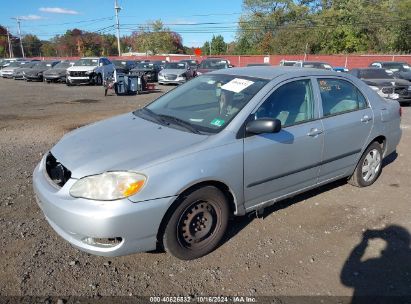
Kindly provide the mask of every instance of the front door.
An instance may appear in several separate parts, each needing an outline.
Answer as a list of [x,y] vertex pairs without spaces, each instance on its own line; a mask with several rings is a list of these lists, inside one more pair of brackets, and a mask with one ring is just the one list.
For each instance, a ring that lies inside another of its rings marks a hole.
[[323,145],[323,129],[321,121],[317,116],[317,103],[315,102],[311,80],[307,78],[291,81],[281,85],[268,97],[254,114],[256,119],[266,117],[278,119],[282,121],[282,130],[278,133],[263,134],[248,136],[244,139],[244,185],[245,205],[246,209],[252,209],[257,205],[316,184],[318,177]]

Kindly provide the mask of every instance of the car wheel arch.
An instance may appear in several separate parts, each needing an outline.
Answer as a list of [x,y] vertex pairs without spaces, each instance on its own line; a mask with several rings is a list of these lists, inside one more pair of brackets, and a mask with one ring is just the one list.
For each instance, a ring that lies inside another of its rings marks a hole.
[[198,189],[208,186],[213,186],[220,190],[226,197],[229,203],[229,209],[231,215],[239,213],[237,202],[232,190],[224,183],[220,181],[212,180],[208,180],[206,181],[202,181],[194,184],[187,187],[182,191],[180,193],[173,202],[168,208],[163,217],[158,229],[157,236],[157,241],[160,249],[164,249],[162,242],[162,236],[169,220],[176,208],[182,201],[187,194],[192,192]]
[[375,137],[365,146],[355,165],[355,167],[351,175],[350,176],[354,173],[355,169],[356,168],[364,153],[368,148],[369,146],[375,142],[376,142],[381,146],[382,152],[383,157],[385,157],[386,147],[386,138],[384,135],[380,135],[376,137]]

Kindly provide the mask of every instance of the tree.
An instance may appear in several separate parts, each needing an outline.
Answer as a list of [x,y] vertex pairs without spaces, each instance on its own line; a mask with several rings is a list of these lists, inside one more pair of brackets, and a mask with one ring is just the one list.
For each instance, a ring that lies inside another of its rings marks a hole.
[[41,48],[42,44],[39,38],[35,35],[31,34],[26,34],[22,39],[22,41],[26,57],[32,57],[41,56]]
[[170,29],[164,26],[160,19],[140,27],[138,31],[132,34],[132,45],[134,49],[152,54],[167,53],[184,53],[184,50],[181,36],[177,33],[170,31]]
[[227,46],[224,40],[223,36],[219,35],[215,36],[213,35],[211,42],[211,47],[213,56],[214,55],[218,55],[225,54],[227,50]]

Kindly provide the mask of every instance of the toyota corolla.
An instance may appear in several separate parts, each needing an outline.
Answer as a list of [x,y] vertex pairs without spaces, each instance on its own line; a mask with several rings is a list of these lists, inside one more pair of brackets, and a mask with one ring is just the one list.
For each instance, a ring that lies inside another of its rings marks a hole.
[[64,136],[40,161],[33,174],[34,188],[38,203],[49,223],[59,235],[76,247],[89,253],[106,256],[116,256],[162,248],[180,259],[195,259],[211,252],[218,246],[229,223],[229,218],[260,210],[281,200],[338,179],[346,179],[355,186],[363,187],[372,185],[381,173],[383,158],[396,150],[401,136],[400,121],[401,111],[397,101],[383,99],[362,81],[348,74],[312,69],[249,67],[220,70],[200,76],[167,93],[142,109],[80,128]]

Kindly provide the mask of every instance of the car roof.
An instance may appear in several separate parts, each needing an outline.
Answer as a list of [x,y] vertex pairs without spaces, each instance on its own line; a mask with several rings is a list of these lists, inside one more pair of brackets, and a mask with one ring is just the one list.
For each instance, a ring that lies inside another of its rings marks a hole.
[[360,70],[381,70],[380,68],[374,67],[367,67],[363,68],[355,68],[351,69],[351,71]]
[[320,69],[309,68],[289,67],[260,66],[254,66],[250,67],[246,67],[223,69],[214,71],[209,74],[220,74],[244,76],[267,79],[270,80],[285,74],[289,75],[291,77],[297,77],[317,75],[320,76],[341,76],[341,73]]

